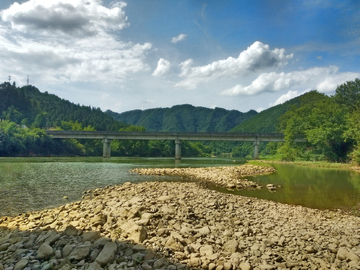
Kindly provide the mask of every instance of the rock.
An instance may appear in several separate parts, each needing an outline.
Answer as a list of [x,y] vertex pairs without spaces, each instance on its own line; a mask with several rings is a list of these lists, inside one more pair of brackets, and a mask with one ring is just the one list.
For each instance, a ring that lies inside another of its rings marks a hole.
[[231,270],[232,268],[232,264],[229,262],[225,262],[223,266],[223,269],[226,270]]
[[62,256],[65,257],[66,257],[74,250],[75,246],[76,245],[67,244],[62,250]]
[[348,253],[346,249],[344,247],[340,247],[338,250],[336,257],[340,260],[345,260],[347,257],[347,253]]
[[89,255],[90,251],[90,245],[88,244],[81,244],[83,245],[76,246],[72,252],[70,253],[69,258],[71,260],[75,260],[79,261],[85,258]]
[[107,265],[105,264],[111,263],[114,258],[115,254],[117,250],[117,244],[113,242],[108,242],[104,247],[103,249],[97,257],[95,261],[101,265],[102,266]]
[[142,226],[140,226],[135,223],[131,221],[125,223],[119,228],[123,229],[121,230],[127,234],[128,239],[132,240],[136,243],[141,243],[147,238],[147,234],[146,229]]
[[237,252],[238,248],[238,242],[234,239],[227,241],[224,245],[224,251],[233,253]]
[[271,191],[276,190],[276,186],[272,184],[268,184],[266,185],[267,189]]
[[36,257],[41,260],[49,259],[53,254],[54,256],[54,251],[52,247],[46,243],[43,243],[39,248],[37,251],[37,255]]
[[243,262],[245,263],[240,263],[239,267],[240,267],[241,270],[251,270],[252,269],[250,264],[247,262]]
[[189,263],[188,261],[188,266],[191,267],[197,267],[201,266],[201,259],[199,258],[190,258]]
[[171,235],[165,245],[165,247],[171,248],[174,251],[178,251],[182,252],[184,249],[183,245],[173,236]]
[[199,233],[203,235],[207,235],[211,233],[210,228],[207,226],[204,227],[198,230]]
[[305,251],[308,253],[316,253],[316,250],[315,250],[313,245],[310,245],[305,247]]
[[88,232],[84,232],[82,235],[82,239],[84,242],[89,241],[95,240],[101,237],[100,232],[96,231],[92,231]]
[[71,236],[74,236],[78,234],[78,231],[74,226],[70,225],[68,226],[67,226],[64,232],[63,233],[63,234]]
[[204,255],[207,256],[213,255],[213,247],[211,245],[207,245],[200,248],[200,256]]
[[96,227],[100,225],[101,226],[105,224],[107,219],[105,218],[107,217],[103,214],[98,214],[94,216],[89,222],[91,225]]
[[91,263],[87,269],[88,270],[100,270],[104,269],[96,262],[92,262],[94,263]]
[[15,265],[14,270],[22,270],[27,265],[29,261],[27,259],[23,259],[21,260]]

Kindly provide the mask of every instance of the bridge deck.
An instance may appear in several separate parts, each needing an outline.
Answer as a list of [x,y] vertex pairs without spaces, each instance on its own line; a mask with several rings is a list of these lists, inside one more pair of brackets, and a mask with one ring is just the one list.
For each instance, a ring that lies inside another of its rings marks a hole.
[[[188,133],[166,132],[118,132],[96,131],[46,131],[46,133],[54,138],[59,138],[66,139],[64,138],[87,139],[126,139],[149,140],[213,140],[236,141],[261,141],[284,142],[284,135],[280,133]],[[303,139],[298,139],[295,141],[306,141]]]

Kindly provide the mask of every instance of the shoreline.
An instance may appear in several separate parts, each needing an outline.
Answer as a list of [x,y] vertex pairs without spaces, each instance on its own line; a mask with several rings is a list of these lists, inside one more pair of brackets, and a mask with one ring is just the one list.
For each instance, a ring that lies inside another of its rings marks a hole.
[[53,269],[69,270],[73,268],[78,269],[211,269],[223,270],[240,269],[347,269],[360,267],[360,218],[342,213],[338,211],[312,209],[300,206],[288,205],[260,199],[221,193],[203,188],[200,182],[148,182],[133,184],[127,182],[122,185],[112,186],[87,192],[81,201],[74,202],[52,209],[32,212],[12,217],[0,217],[0,269]]

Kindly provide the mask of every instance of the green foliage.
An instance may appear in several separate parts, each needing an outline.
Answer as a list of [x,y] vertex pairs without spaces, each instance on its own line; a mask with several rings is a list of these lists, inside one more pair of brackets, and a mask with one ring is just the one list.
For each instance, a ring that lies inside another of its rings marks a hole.
[[12,121],[18,124],[25,119],[27,124],[34,127],[45,128],[60,126],[61,121],[79,121],[84,126],[92,126],[97,130],[102,130],[115,131],[128,125],[114,120],[114,119],[101,111],[100,108],[92,108],[88,106],[84,106],[76,105],[68,101],[46,92],[42,93],[35,87],[30,85],[19,88],[6,82],[0,85],[0,119],[4,119]]
[[235,110],[227,110],[219,108],[212,109],[201,107],[196,107],[186,104],[184,105],[179,105],[168,108],[160,108],[144,110],[145,111],[136,110],[125,112],[120,114],[109,111],[105,112],[116,120],[132,125],[143,126],[147,131],[170,132],[226,132],[254,115],[257,114],[254,110],[247,113],[242,113]]
[[14,122],[6,120],[2,120],[0,123],[0,156],[24,156],[43,155],[58,154],[64,150],[64,148],[61,144],[57,144],[46,134],[44,130],[37,128],[23,128],[18,125]]
[[[344,142],[343,135],[346,125],[344,121],[346,117],[346,111],[343,106],[336,103],[334,99],[316,91],[312,91],[307,94],[300,97],[301,102],[298,106],[294,106],[286,113],[281,117],[280,130],[284,133],[286,142],[279,150],[284,160],[293,160],[299,156],[307,160],[315,160],[342,161],[346,160],[346,155],[349,145]],[[301,146],[299,143],[294,143],[295,137],[306,138],[307,142]]]
[[360,78],[359,80],[358,78],[353,81],[349,81],[345,83],[338,86],[335,93],[334,98],[335,102],[336,102],[341,105],[343,105],[351,111],[355,110],[359,104],[360,98]]

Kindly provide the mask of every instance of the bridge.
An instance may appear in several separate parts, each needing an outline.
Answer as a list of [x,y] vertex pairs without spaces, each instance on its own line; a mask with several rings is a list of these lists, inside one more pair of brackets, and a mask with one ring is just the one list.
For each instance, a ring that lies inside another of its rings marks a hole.
[[[259,142],[284,142],[284,135],[280,133],[197,133],[155,132],[118,132],[96,131],[52,131],[48,130],[46,133],[56,139],[101,139],[103,143],[103,157],[108,159],[111,155],[111,143],[113,139],[124,140],[171,140],[175,141],[175,159],[177,160],[181,159],[181,141],[187,140],[200,141],[234,141],[253,142],[254,148],[254,159],[258,159],[259,155]],[[306,140],[298,137],[294,142],[306,142]]]

